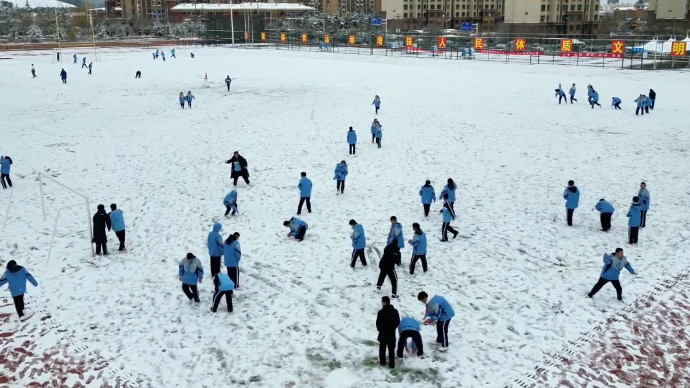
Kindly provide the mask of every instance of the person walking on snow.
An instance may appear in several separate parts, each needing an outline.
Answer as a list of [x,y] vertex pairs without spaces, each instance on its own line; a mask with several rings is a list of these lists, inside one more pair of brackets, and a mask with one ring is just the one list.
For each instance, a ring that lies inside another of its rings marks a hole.
[[637,244],[638,242],[639,231],[641,223],[641,219],[642,207],[637,196],[634,196],[632,200],[633,201],[631,205],[627,214],[628,219],[629,231],[629,244]]
[[13,161],[10,156],[4,155],[6,156],[0,156],[0,182],[2,185],[3,189],[7,189],[8,187],[12,188],[12,181],[10,177],[11,167]]
[[187,102],[189,108],[191,109],[192,107],[192,100],[196,98],[192,95],[191,91],[188,91],[188,92],[185,98]]
[[356,132],[354,131],[352,126],[350,126],[347,135],[347,140],[349,147],[349,154],[351,155],[355,155],[356,151],[356,147],[357,137]]
[[376,94],[374,100],[371,104],[375,106],[375,114],[378,114],[379,108],[380,110],[381,101],[379,96],[377,95]]
[[161,51],[160,54],[163,61],[165,62],[166,58],[165,53],[164,51]]
[[400,249],[396,242],[392,242],[384,248],[384,251],[379,264],[380,273],[377,282],[377,290],[381,290],[381,286],[382,286],[386,277],[388,277],[391,283],[392,289],[392,298],[398,298],[397,291],[398,278],[395,270],[395,266],[402,266]]
[[306,172],[301,172],[301,178],[298,184],[298,188],[300,192],[300,198],[298,206],[297,215],[301,215],[302,207],[306,201],[307,209],[308,213],[311,213],[311,206],[310,199],[312,188],[312,181],[308,178]]
[[588,104],[592,105],[592,96],[594,91],[592,86],[590,83],[587,87]]
[[233,189],[226,195],[223,201],[224,206],[225,204],[226,210],[224,216],[228,217],[228,214],[235,215],[238,211],[237,206],[237,191]]
[[[382,308],[377,315],[376,326],[378,333],[377,339],[379,343],[379,361],[381,366],[385,366],[388,361],[388,365],[391,369],[395,368],[395,357],[396,331],[400,323],[400,319],[398,311],[390,303],[390,297],[384,296],[381,300]],[[386,350],[388,353],[388,360],[386,358]]]
[[183,92],[180,92],[179,97],[179,102],[182,109],[184,109],[186,100],[185,96]]
[[219,273],[214,276],[214,292],[213,303],[211,311],[216,313],[223,296],[225,296],[228,312],[233,312],[233,304],[232,300],[233,292],[235,286],[233,282],[227,274]]
[[107,255],[107,242],[106,227],[109,232],[111,229],[111,222],[110,218],[106,212],[104,205],[100,204],[97,207],[97,211],[93,218],[93,237],[92,242],[96,244],[96,255],[101,255],[101,250],[103,253],[103,255]]
[[67,74],[63,67],[60,73],[61,81],[62,79],[63,84],[66,84],[67,82]]
[[576,87],[575,83],[573,83],[569,91],[570,97],[570,102],[572,105],[573,101],[577,102],[578,101],[575,97],[576,91]]
[[596,105],[600,107],[602,106],[598,103],[599,98],[599,94],[593,89],[592,88],[591,95],[591,108],[593,109],[595,105]]
[[77,56],[75,53],[73,56],[73,64],[77,64]]
[[652,101],[650,97],[649,96],[645,96],[645,113],[649,114],[650,112],[649,110],[652,105]]
[[225,81],[227,88],[227,90],[230,91],[231,83],[232,80],[231,79],[228,74],[228,77],[227,75]]
[[649,94],[649,98],[651,99],[651,103],[650,110],[653,110],[655,106],[656,94],[656,92],[652,89],[650,89]]
[[184,259],[179,263],[178,272],[178,278],[182,283],[182,290],[189,300],[198,303],[200,302],[198,288],[197,284],[202,283],[204,273],[202,265],[199,259],[196,258],[193,253],[188,253]]
[[240,177],[242,177],[246,184],[250,185],[248,169],[248,164],[246,159],[240,155],[238,151],[235,151],[230,159],[226,161],[226,164],[231,164],[231,177],[233,180],[233,185],[237,187],[237,182]]
[[622,288],[620,284],[619,278],[621,270],[624,268],[633,275],[637,275],[633,268],[629,263],[624,255],[624,252],[622,248],[616,248],[615,252],[610,254],[603,254],[603,260],[604,264],[598,281],[587,295],[591,299],[600,289],[609,282],[611,282],[616,291],[618,301],[622,301]]
[[221,223],[214,223],[212,231],[208,235],[207,240],[207,244],[210,258],[210,262],[211,276],[215,276],[220,273],[221,265],[221,258],[224,252],[224,241],[219,231],[223,228]]
[[459,233],[458,231],[453,228],[450,224],[456,217],[456,215],[454,211],[451,207],[448,202],[449,197],[448,194],[444,194],[444,203],[442,211],[443,211],[442,236],[441,241],[448,242],[448,230],[453,234],[453,239],[455,239]]
[[376,130],[382,126],[378,120],[379,119],[374,119],[374,120],[371,126],[372,144],[375,143],[376,135]]
[[345,160],[341,160],[341,162],[336,165],[335,172],[334,170],[335,175],[333,179],[337,181],[336,190],[336,195],[338,192],[340,189],[340,194],[344,194],[345,182],[346,178],[348,174],[348,169],[347,164]]
[[353,219],[348,222],[352,229],[351,237],[353,250],[350,266],[354,270],[357,259],[359,258],[363,266],[367,267],[367,263],[364,251],[366,247],[366,239],[364,230],[363,226],[359,224]]
[[573,216],[574,210],[579,206],[579,201],[580,193],[578,189],[575,185],[573,180],[569,180],[567,188],[564,190],[563,197],[565,201],[565,206],[567,210],[567,222],[568,226],[573,226]]
[[387,240],[387,245],[390,245],[392,241],[397,241],[399,249],[404,249],[404,242],[403,229],[401,224],[397,220],[397,216],[390,217],[391,226]]
[[428,325],[435,324],[437,331],[437,336],[436,343],[440,345],[440,351],[446,351],[449,345],[448,336],[448,327],[451,320],[455,315],[454,311],[448,301],[443,297],[438,295],[431,297],[425,292],[421,291],[418,295],[417,299],[421,302],[425,304],[426,308],[424,319],[424,323]]
[[640,227],[643,228],[646,226],[646,219],[647,213],[650,207],[650,194],[646,187],[646,182],[640,182],[640,189],[638,193],[638,197],[640,201],[641,205],[641,220]]
[[378,148],[381,148],[382,134],[382,128],[380,124],[374,128],[374,134],[376,142]]
[[409,270],[411,275],[413,275],[418,260],[421,260],[423,272],[425,273],[428,271],[427,264],[426,256],[427,250],[427,239],[425,234],[418,223],[413,223],[412,227],[414,232],[412,240],[407,241],[412,245],[413,249],[413,253],[411,261]]
[[31,71],[33,78],[36,78],[36,74],[34,64],[31,64]]
[[239,265],[241,258],[241,247],[239,241],[240,233],[235,232],[226,239],[223,249],[224,263],[226,267],[228,275],[233,282],[235,290],[240,286],[239,280],[240,274]]
[[[454,182],[452,178],[448,178],[446,187],[445,185],[442,190],[438,200],[444,199],[444,194],[448,194],[448,202],[452,210],[454,210],[454,203],[456,200],[456,192],[457,186]],[[440,210],[439,213],[443,213],[443,210]]]
[[640,115],[644,116],[645,110],[644,108],[646,103],[646,98],[643,94],[639,94],[641,95],[635,100],[637,106],[636,111],[636,115],[640,114]]
[[287,234],[287,238],[294,237],[297,242],[302,242],[305,236],[306,232],[308,228],[308,224],[296,217],[292,217],[290,220],[282,222],[284,226],[289,228],[290,232]]
[[7,264],[6,269],[2,276],[0,276],[0,287],[9,284],[9,288],[15,308],[20,319],[24,316],[24,295],[26,291],[26,285],[27,279],[33,286],[37,287],[38,284],[34,277],[24,267],[17,265],[16,260],[10,260]]
[[609,231],[611,227],[611,219],[613,214],[615,210],[612,204],[611,204],[603,198],[596,204],[595,209],[600,212],[600,220],[602,229],[601,230],[605,232]]
[[410,317],[403,317],[399,325],[398,330],[399,336],[397,350],[397,357],[402,360],[403,356],[403,349],[407,349],[408,338],[412,340],[412,345],[408,352],[412,355],[420,357],[424,355],[422,338],[420,332],[421,327],[418,321]]
[[560,105],[563,100],[567,103],[568,99],[567,100],[566,94],[562,88],[561,84],[559,82],[559,85],[557,89],[555,89],[556,95],[557,98],[558,96],[558,101]]
[[137,79],[141,78],[141,71],[137,71],[135,74],[135,79]]
[[126,251],[125,244],[125,236],[126,238],[125,228],[126,228],[123,214],[121,210],[117,208],[117,204],[111,204],[110,206],[111,212],[108,214],[110,218],[111,222],[112,229],[115,233],[117,237],[119,242],[119,246],[118,251],[122,252]]
[[86,57],[83,57],[82,64],[82,69],[87,67],[86,62]]
[[428,218],[430,210],[431,202],[435,202],[436,198],[434,189],[431,185],[430,180],[426,180],[425,184],[420,188],[419,193],[423,205],[424,217]]
[[88,66],[88,75],[91,75],[92,73],[92,62],[90,62]]
[[176,58],[175,51],[176,53],[175,48],[172,48],[171,51],[171,56],[172,58]]
[[620,98],[616,97],[613,97],[612,100],[612,106],[613,106],[615,110],[622,110],[622,108],[620,106],[621,102],[622,102]]

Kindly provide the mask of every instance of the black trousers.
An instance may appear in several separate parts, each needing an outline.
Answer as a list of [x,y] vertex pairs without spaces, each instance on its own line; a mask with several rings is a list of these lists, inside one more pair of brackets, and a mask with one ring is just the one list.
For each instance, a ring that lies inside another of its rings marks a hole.
[[229,82],[225,84],[227,85],[227,89],[229,92],[231,84],[231,83]]
[[349,153],[350,155],[354,155],[356,152],[356,145],[354,144],[350,144],[349,147]]
[[36,77],[35,70],[31,70],[31,72],[33,76],[34,79]]
[[183,101],[182,103],[181,101],[180,105],[182,109],[184,109],[184,105],[185,106]]
[[301,197],[299,203],[297,213],[299,216],[301,213],[303,204],[306,202],[308,212],[311,213],[311,208],[310,197]]
[[188,106],[191,110],[192,105],[192,101],[190,100],[191,101],[187,101]]
[[645,111],[644,112],[644,108],[640,107],[637,107],[636,110],[636,115],[638,115],[641,111],[641,115],[644,115]]
[[246,184],[250,184],[248,177],[248,173],[245,171],[243,171],[238,174],[233,176],[233,185],[236,186],[237,186],[237,181],[241,176]]
[[239,267],[226,267],[228,275],[233,282],[235,286],[236,290],[240,286],[239,284],[240,274]]
[[88,73],[90,76],[92,74],[92,70],[93,69],[89,68]]
[[117,237],[119,241],[119,246],[118,251],[124,251],[125,249],[125,241],[126,235],[125,230],[123,230],[115,232]]
[[375,110],[376,114],[377,114],[380,108],[379,107],[375,107]]
[[237,211],[233,210],[233,206],[236,210],[237,209],[237,205],[238,204],[234,203],[230,205],[226,205],[226,211],[224,215],[226,216],[231,213],[232,213],[232,215],[236,214],[236,212]]
[[573,217],[574,209],[567,209],[567,224],[568,226],[572,226],[573,224]]
[[376,142],[375,141],[375,134],[372,133],[372,143]]
[[574,102],[579,101],[575,98],[574,97],[574,96],[570,96],[570,101],[572,105],[573,101],[576,101]]
[[448,341],[448,328],[450,321],[451,320],[449,320],[441,322],[441,321],[436,322],[437,336],[436,342],[440,344],[441,344],[442,347],[448,347],[449,342]]
[[345,192],[344,191],[345,185],[345,181],[343,180],[337,180],[337,189],[336,191],[340,190],[341,193]]
[[400,337],[398,341],[397,354],[397,358],[403,358],[403,351],[405,347],[408,338],[411,338],[415,345],[417,349],[417,356],[423,356],[423,342],[421,336],[419,332],[415,330],[406,330],[400,333]]
[[14,301],[15,308],[19,317],[23,317],[24,315],[24,307],[25,309],[24,300],[24,295],[22,294],[23,295],[14,296],[13,299],[13,303]]
[[620,103],[616,103],[615,105],[614,103],[614,108],[617,110],[622,110],[621,106],[620,108]]
[[64,84],[68,83],[67,82],[67,79],[66,78],[62,78],[63,85]]
[[645,108],[645,113],[649,113],[649,106],[645,106],[645,107],[644,110]]
[[210,261],[211,277],[213,277],[217,274],[220,273],[221,265],[221,257],[219,256],[210,256]]
[[365,256],[364,249],[354,249],[352,255],[350,267],[351,265],[351,268],[355,268],[355,265],[358,258],[359,258],[363,266],[367,266],[367,264]]
[[101,252],[105,255],[107,255],[108,254],[107,249],[107,242],[103,241],[95,241],[96,247],[96,254],[101,254]]
[[423,272],[427,272],[428,268],[427,267],[427,263],[426,256],[425,254],[423,255],[413,255],[410,265],[410,274],[414,274],[415,267],[418,260],[421,260],[423,271]]
[[386,364],[386,350],[388,353],[388,364],[390,368],[395,368],[395,340],[394,336],[392,340],[384,341],[379,341],[379,357],[380,365],[385,366]]
[[450,227],[450,222],[443,222],[442,225],[442,241],[448,241],[448,235],[447,235],[449,231],[454,234],[454,239],[456,235],[457,237],[458,232],[451,225]]
[[139,71],[137,71],[135,75],[135,78],[141,78],[141,72]]
[[3,174],[5,173],[1,174],[0,175],[0,181],[2,184],[2,186],[3,188],[12,187],[12,182],[10,177],[9,174]]
[[653,110],[655,105],[655,99],[652,99],[652,104],[650,108],[651,109]]
[[622,288],[619,280],[608,280],[600,277],[598,281],[591,290],[588,294],[590,298],[594,296],[601,288],[609,282],[611,282],[616,291],[618,300],[622,300]]
[[629,243],[632,244],[636,244],[638,243],[639,227],[629,227]]
[[216,291],[214,294],[213,301],[212,312],[216,313],[221,300],[225,295],[226,300],[227,308],[229,312],[233,312],[233,304],[232,300],[233,292],[232,290],[226,291]]
[[376,138],[376,143],[379,149],[380,147],[381,149],[381,138]]
[[591,106],[592,110],[596,104],[598,106],[601,107],[601,105],[597,102],[592,101]]
[[430,210],[430,204],[423,204],[424,213],[425,217],[428,217]]
[[182,289],[185,294],[188,298],[189,300],[193,300],[198,303],[200,302],[199,298],[198,289],[197,285],[193,285],[183,284]]
[[559,95],[559,104],[561,104],[561,101],[564,100],[565,100],[566,104],[568,100],[566,96],[564,95]]
[[397,295],[397,274],[394,268],[390,270],[380,270],[380,272],[377,283],[377,287],[381,287],[383,284],[386,277],[386,275],[389,279],[391,283],[392,289],[392,295]]
[[645,226],[646,228],[646,218],[647,212],[646,210],[642,210],[641,213],[641,223],[640,227],[644,228]]
[[303,240],[305,236],[307,229],[305,226],[301,226],[298,231],[295,237],[296,240]]
[[600,214],[600,218],[602,229],[603,231],[607,231],[610,230],[611,226],[611,221],[612,213],[602,213]]

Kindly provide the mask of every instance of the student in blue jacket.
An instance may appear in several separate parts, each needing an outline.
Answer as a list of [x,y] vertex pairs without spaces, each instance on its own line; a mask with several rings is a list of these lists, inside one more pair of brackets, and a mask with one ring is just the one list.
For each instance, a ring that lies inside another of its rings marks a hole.
[[[192,95],[191,91],[188,91],[187,95],[186,95],[185,99],[187,102],[189,108],[191,109],[192,107],[192,100],[196,98]],[[164,57],[163,58],[164,60]]]
[[222,223],[215,223],[213,226],[213,229],[209,234],[207,238],[207,243],[210,259],[211,276],[215,276],[216,274],[220,273],[221,262],[221,258],[224,252],[224,241],[220,232],[222,228]]
[[649,96],[645,96],[645,113],[649,114],[650,107],[652,106],[653,102]]
[[572,226],[573,222],[573,217],[574,211],[579,205],[579,200],[580,194],[579,190],[575,185],[573,180],[569,180],[568,185],[564,191],[563,197],[565,201],[565,206],[567,210],[567,222],[568,226]]
[[621,270],[624,268],[633,275],[637,275],[632,267],[627,260],[625,256],[622,248],[616,248],[615,252],[610,254],[604,254],[603,259],[604,265],[601,272],[599,280],[588,294],[588,297],[591,298],[605,285],[610,281],[616,290],[618,300],[622,302],[622,288],[620,284],[619,278]]
[[641,216],[642,207],[637,196],[634,196],[632,200],[633,201],[631,205],[627,214],[627,217],[629,217],[628,226],[629,224],[629,244],[637,244],[638,242],[639,229],[641,224],[642,214]]
[[178,98],[179,98],[179,102],[182,109],[184,109],[186,100],[186,98],[183,92],[180,92]]
[[241,234],[235,232],[226,239],[223,249],[224,263],[226,267],[228,275],[233,282],[234,286],[237,290],[240,286],[239,280],[240,276],[239,263],[240,263],[242,254],[239,239]]
[[444,206],[442,210],[443,214],[442,235],[441,242],[448,242],[448,232],[453,233],[453,239],[455,239],[459,233],[458,231],[453,228],[450,224],[456,217],[455,213],[448,203],[449,194],[444,194]]
[[372,143],[375,143],[376,135],[377,128],[380,128],[381,126],[380,121],[379,123],[378,119],[374,119],[374,120],[371,126],[371,133]]
[[399,337],[397,351],[397,357],[401,359],[403,358],[403,349],[408,349],[407,345],[408,339],[412,338],[412,344],[408,351],[411,355],[415,355],[420,357],[424,355],[422,338],[420,332],[421,327],[419,322],[413,318],[409,317],[402,318],[398,327]]
[[290,220],[282,222],[284,226],[289,228],[290,232],[287,235],[287,237],[294,237],[297,242],[302,242],[305,236],[306,232],[308,228],[308,224],[296,217],[292,217]]
[[636,115],[640,115],[644,116],[645,110],[644,108],[646,103],[646,97],[642,94],[641,93],[637,99],[635,99],[635,100],[637,108],[636,109]]
[[126,238],[125,230],[125,226],[124,217],[122,211],[118,209],[116,204],[111,204],[110,207],[111,211],[109,215],[111,222],[111,228],[115,233],[119,241],[119,245],[118,252],[126,251],[125,244],[125,236]]
[[451,320],[454,316],[454,311],[447,300],[443,297],[437,295],[430,298],[426,292],[422,291],[418,295],[417,299],[426,305],[425,317],[424,318],[425,324],[435,324],[437,329],[437,337],[436,341],[440,346],[440,350],[443,351],[447,350],[449,344],[448,337],[448,327]]
[[578,101],[575,97],[576,91],[576,85],[577,84],[573,83],[569,91],[570,97],[570,102],[572,105],[573,101],[577,102]]
[[312,188],[312,182],[307,176],[306,172],[301,172],[301,178],[298,184],[298,188],[300,192],[300,198],[298,206],[297,215],[301,214],[303,204],[306,202],[307,208],[308,213],[311,213],[311,206],[310,199]]
[[[457,186],[454,182],[452,178],[448,178],[446,187],[445,185],[442,190],[439,197],[439,201],[443,199],[444,194],[448,194],[448,202],[452,210],[454,210],[454,203],[456,200],[456,192]],[[442,214],[442,210],[438,212]]]
[[90,62],[88,66],[88,75],[91,75],[92,73],[92,62]]
[[374,100],[371,104],[375,106],[375,113],[378,114],[379,108],[380,110],[381,102],[380,97],[377,95],[376,94]]
[[622,108],[620,106],[621,102],[622,102],[620,98],[616,97],[613,97],[612,100],[612,106],[613,106],[615,110],[622,110]]
[[171,50],[171,56],[172,58],[176,58],[176,51],[173,47]]
[[640,227],[643,228],[646,226],[646,217],[647,213],[650,208],[650,201],[651,203],[650,195],[645,182],[640,182],[640,189],[638,193],[638,197],[640,201],[641,205],[641,220]]
[[425,184],[420,188],[419,193],[423,207],[425,217],[429,218],[428,217],[430,210],[431,203],[436,201],[434,188],[431,185],[430,180],[426,180]]
[[347,141],[349,145],[349,154],[351,155],[355,155],[356,153],[356,148],[357,136],[355,131],[354,131],[352,126],[350,126],[347,135]]
[[214,292],[213,303],[211,310],[214,314],[217,310],[221,300],[225,295],[228,312],[233,312],[233,304],[232,300],[233,292],[235,285],[228,275],[223,273],[219,273],[214,276],[214,284],[215,288]]
[[595,209],[600,212],[600,220],[602,228],[601,230],[606,232],[606,231],[610,230],[611,226],[611,218],[615,210],[612,204],[611,204],[603,198],[596,204]]
[[420,225],[417,223],[413,223],[412,227],[414,232],[412,239],[407,242],[413,246],[413,255],[410,264],[409,272],[413,276],[417,260],[421,260],[423,272],[427,272],[428,268],[427,267],[426,255],[427,251],[427,241],[425,233],[421,229]]
[[399,248],[402,249],[404,248],[404,242],[403,229],[401,224],[397,220],[397,216],[391,216],[390,218],[391,226],[387,240],[386,245],[389,245],[393,240],[397,240]]
[[592,102],[593,88],[591,84],[590,83],[587,87],[587,90],[588,102],[591,106]]
[[375,127],[374,135],[376,142],[378,148],[381,148],[382,134],[382,127],[379,125]]
[[563,99],[564,100],[565,100],[567,104],[567,99],[566,94],[563,90],[561,86],[561,84],[560,83],[557,89],[555,89],[556,95],[557,98],[558,96],[558,101],[560,105]]
[[353,250],[350,267],[354,270],[357,259],[359,258],[363,266],[367,266],[367,263],[364,251],[366,247],[366,239],[364,230],[363,226],[359,224],[353,219],[348,222],[352,229],[351,237]]
[[27,279],[33,286],[37,287],[38,283],[34,278],[24,267],[17,265],[16,261],[11,260],[7,263],[6,270],[0,278],[0,288],[6,284],[9,284],[9,288],[17,313],[21,319],[24,315],[24,295],[26,291],[26,285]]
[[591,95],[591,108],[593,109],[595,105],[596,105],[600,107],[602,106],[598,103],[599,98],[599,94],[593,89],[592,88]]
[[10,177],[11,165],[14,163],[10,156],[4,155],[6,156],[0,156],[0,181],[4,190],[9,187],[12,187],[12,182]]
[[192,253],[188,253],[186,257],[179,264],[178,273],[179,279],[182,283],[182,290],[190,301],[194,300],[194,302],[198,303],[200,302],[197,284],[202,283],[204,272],[201,262]]
[[233,189],[226,195],[223,201],[224,206],[225,204],[226,210],[224,216],[228,217],[228,214],[234,215],[238,212],[237,197],[237,191]]
[[340,194],[344,194],[345,181],[348,174],[348,168],[347,164],[345,160],[341,160],[341,162],[337,164],[334,173],[335,175],[333,179],[337,181],[336,190],[336,195],[340,190]]
[[76,64],[77,62],[77,57],[75,53],[73,56],[73,64]]

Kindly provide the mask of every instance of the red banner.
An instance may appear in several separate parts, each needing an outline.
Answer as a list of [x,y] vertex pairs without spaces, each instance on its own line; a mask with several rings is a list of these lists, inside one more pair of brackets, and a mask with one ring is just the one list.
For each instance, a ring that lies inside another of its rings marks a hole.
[[561,53],[560,56],[563,57],[570,57],[591,58],[619,58],[617,59],[623,58],[623,54],[603,53],[581,53],[572,52],[568,53]]
[[437,48],[439,49],[443,49],[447,48],[447,37],[439,37],[438,40]]
[[540,56],[544,54],[540,51],[517,51],[511,52],[503,50],[478,49],[475,50],[476,53],[482,53],[500,55],[508,55],[531,56]]

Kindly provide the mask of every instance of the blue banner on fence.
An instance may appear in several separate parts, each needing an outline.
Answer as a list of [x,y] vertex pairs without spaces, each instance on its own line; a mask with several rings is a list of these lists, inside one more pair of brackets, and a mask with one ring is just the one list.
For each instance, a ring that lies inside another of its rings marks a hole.
[[644,48],[642,47],[634,47],[631,49],[632,53],[642,53],[644,52]]
[[371,20],[371,25],[377,26],[381,26],[382,24],[382,19],[378,18],[376,18]]

